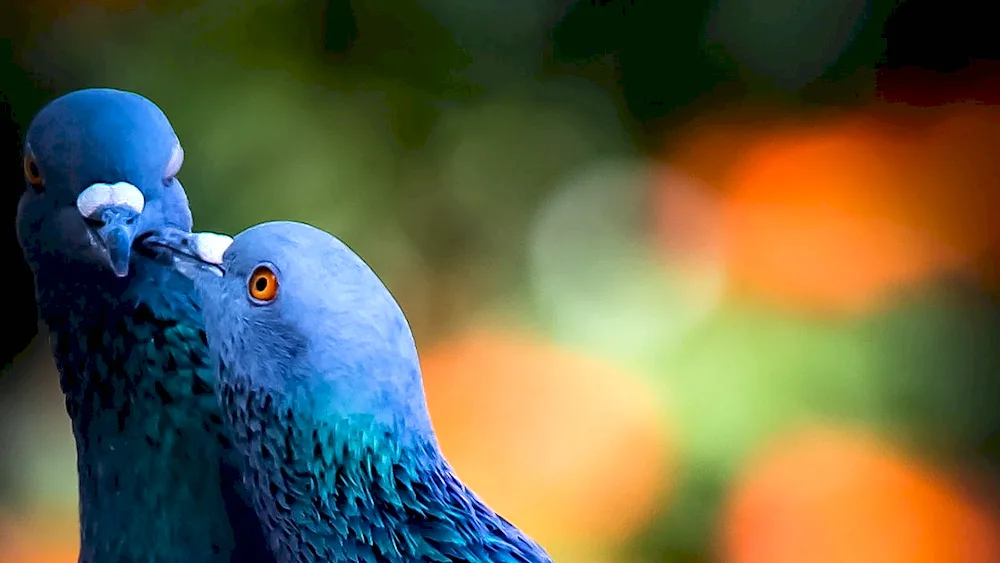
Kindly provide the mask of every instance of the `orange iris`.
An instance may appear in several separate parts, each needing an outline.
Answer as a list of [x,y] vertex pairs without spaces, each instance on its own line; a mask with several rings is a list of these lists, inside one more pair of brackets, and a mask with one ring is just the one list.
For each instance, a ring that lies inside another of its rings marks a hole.
[[273,300],[276,296],[278,288],[278,281],[274,272],[268,266],[258,266],[254,271],[250,278],[248,285],[249,296],[258,301],[269,302]]

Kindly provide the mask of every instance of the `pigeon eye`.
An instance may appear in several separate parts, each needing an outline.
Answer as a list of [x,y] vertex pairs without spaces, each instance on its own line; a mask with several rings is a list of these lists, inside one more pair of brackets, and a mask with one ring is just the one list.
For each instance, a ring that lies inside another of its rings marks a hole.
[[37,192],[41,193],[43,190],[43,182],[40,170],[34,157],[30,154],[26,154],[23,161],[24,173],[27,181],[35,190]]
[[278,281],[276,275],[270,267],[261,265],[254,269],[249,279],[248,286],[248,293],[251,299],[258,303],[263,304],[273,301],[275,299],[278,289]]

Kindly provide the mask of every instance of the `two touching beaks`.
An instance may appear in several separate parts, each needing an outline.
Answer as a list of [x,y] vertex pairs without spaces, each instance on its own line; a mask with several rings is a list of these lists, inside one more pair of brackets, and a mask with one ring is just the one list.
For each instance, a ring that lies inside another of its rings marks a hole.
[[[109,264],[117,277],[123,277],[128,274],[131,248],[136,236],[140,217],[145,207],[145,198],[137,186],[126,182],[118,182],[113,184],[95,183],[81,192],[76,201],[76,207],[81,216],[89,223],[106,253]],[[223,255],[234,239],[228,236],[209,232],[199,233],[176,232],[170,231],[169,235],[180,240],[193,258],[212,265],[221,265]],[[159,235],[155,234],[149,238],[154,239]]]

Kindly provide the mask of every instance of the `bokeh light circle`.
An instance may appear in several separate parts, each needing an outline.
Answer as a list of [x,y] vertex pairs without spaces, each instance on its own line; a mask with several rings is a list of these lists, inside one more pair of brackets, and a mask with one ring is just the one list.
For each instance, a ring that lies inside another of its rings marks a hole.
[[461,478],[490,505],[544,544],[607,546],[626,540],[650,520],[669,489],[674,459],[661,405],[645,380],[575,352],[559,348],[535,338],[504,331],[480,329],[442,343],[422,355],[427,398],[441,447]]
[[842,430],[813,429],[799,432],[773,444],[740,476],[724,513],[722,537],[723,560],[729,563],[941,563],[945,562],[994,563],[1000,555],[1000,531],[996,519],[963,495],[948,479],[872,437]]
[[[530,235],[528,254],[531,287],[538,307],[557,339],[622,359],[650,358],[675,344],[719,305],[725,279],[721,256],[706,254],[689,261],[690,256],[672,255],[657,239],[657,222],[665,219],[661,206],[693,201],[694,181],[681,173],[640,160],[621,159],[598,161],[569,175],[538,211]],[[680,198],[663,197],[676,192]]]

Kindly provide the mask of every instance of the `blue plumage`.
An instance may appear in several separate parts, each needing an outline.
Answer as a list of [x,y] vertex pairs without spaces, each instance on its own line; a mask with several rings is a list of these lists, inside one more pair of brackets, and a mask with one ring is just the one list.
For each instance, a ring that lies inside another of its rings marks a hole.
[[26,132],[25,171],[28,186],[18,205],[17,236],[34,275],[40,315],[48,328],[77,445],[81,531],[80,563],[274,561],[236,470],[237,459],[223,430],[199,307],[190,280],[174,271],[168,258],[142,251],[137,241],[152,229],[171,228],[190,230],[192,221],[185,192],[175,177],[184,157],[168,118],[150,101],[136,94],[108,89],[87,89],[68,94],[43,107]]
[[149,242],[175,249],[179,268],[193,278],[204,303],[206,330],[218,375],[224,417],[245,460],[244,470],[256,507],[281,562],[546,562],[551,560],[541,547],[488,507],[458,480],[438,447],[426,406],[416,349],[407,321],[395,300],[370,268],[343,243],[321,230],[300,223],[278,222],[254,226],[230,241],[168,230],[152,236]]

